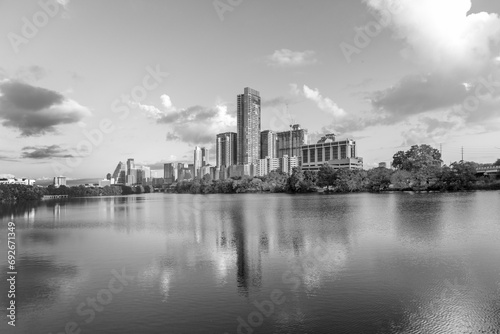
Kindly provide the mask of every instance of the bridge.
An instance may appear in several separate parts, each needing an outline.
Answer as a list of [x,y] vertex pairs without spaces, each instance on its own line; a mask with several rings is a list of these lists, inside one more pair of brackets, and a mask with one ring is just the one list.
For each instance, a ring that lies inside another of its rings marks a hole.
[[42,200],[53,199],[67,199],[68,197],[68,195],[43,195]]
[[477,167],[476,172],[476,174],[487,175],[493,175],[495,174],[500,175],[500,166],[495,166],[491,165],[493,166],[487,166]]

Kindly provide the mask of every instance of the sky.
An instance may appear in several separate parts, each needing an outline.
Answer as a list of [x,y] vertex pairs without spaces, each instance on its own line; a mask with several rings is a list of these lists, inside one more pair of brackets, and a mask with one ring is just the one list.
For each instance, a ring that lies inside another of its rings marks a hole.
[[[335,133],[339,139],[353,138],[367,169],[392,160],[393,154],[416,144],[428,144],[441,150],[445,164],[460,160],[463,146],[464,160],[491,163],[500,156],[500,2],[493,0],[338,0],[290,0],[140,1],[48,0],[34,1],[0,0],[0,98],[0,173],[37,179],[63,175],[72,178],[102,178],[120,162],[133,157],[137,163],[160,169],[165,162],[191,162],[195,145],[214,148],[216,133],[236,130],[236,99],[246,86],[258,90],[262,100],[262,130],[287,130],[292,122],[308,130],[311,144],[324,133]],[[210,163],[216,164],[213,148]]]

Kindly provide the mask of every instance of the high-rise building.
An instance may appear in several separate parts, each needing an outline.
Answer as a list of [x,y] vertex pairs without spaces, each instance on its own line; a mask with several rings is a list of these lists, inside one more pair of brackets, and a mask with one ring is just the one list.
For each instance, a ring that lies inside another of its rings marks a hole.
[[290,157],[296,156],[299,157],[299,161],[301,161],[302,151],[302,146],[308,144],[308,133],[306,129],[301,129],[299,124],[291,125],[291,129],[287,131],[277,132],[277,158],[283,158],[286,154]]
[[261,104],[260,93],[253,89],[246,87],[244,90],[244,94],[237,95],[237,164],[240,165],[256,163],[260,156],[260,140],[261,118]]
[[194,162],[193,166],[194,170],[194,174],[191,175],[194,177],[198,177],[199,171],[199,169],[202,165],[202,150],[200,147],[196,146],[194,150]]
[[178,165],[177,163],[167,163],[165,164],[164,165],[164,179],[168,180],[167,181],[167,183],[171,183],[175,182],[178,178],[178,174],[179,170]]
[[123,186],[126,182],[127,171],[126,166],[123,162],[120,161],[115,169],[115,170],[112,175],[112,177],[115,181],[116,184],[123,184]]
[[127,161],[127,176],[130,175],[131,170],[135,168],[135,163],[133,158],[129,158]]
[[237,164],[237,134],[233,132],[229,132],[225,133],[217,134],[216,139],[216,166],[220,167],[225,166],[225,167]]
[[261,132],[260,141],[261,148],[260,151],[260,159],[265,159],[266,157],[275,158],[277,157],[277,138],[276,133],[271,130],[266,130]]
[[201,165],[202,167],[208,165],[210,160],[209,153],[210,150],[208,148],[202,147],[201,149],[202,163]]

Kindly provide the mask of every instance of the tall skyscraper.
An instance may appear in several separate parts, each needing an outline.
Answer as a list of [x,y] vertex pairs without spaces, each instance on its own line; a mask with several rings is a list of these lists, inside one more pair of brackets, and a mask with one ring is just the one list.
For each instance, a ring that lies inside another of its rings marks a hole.
[[237,134],[233,132],[229,132],[225,133],[217,134],[216,139],[216,166],[220,167],[225,166],[225,167],[237,164]]
[[276,133],[271,130],[266,130],[261,132],[261,148],[260,159],[265,159],[266,157],[273,158],[277,157],[277,138]]
[[202,150],[200,147],[196,146],[194,150],[194,165],[193,163],[194,172],[193,177],[197,177],[199,173],[199,169],[202,165]]
[[129,158],[127,161],[127,176],[130,175],[132,169],[135,169],[135,163],[133,158]]
[[253,89],[246,87],[244,90],[244,94],[237,95],[237,165],[257,163],[257,161],[260,157],[260,140],[261,118],[261,104],[260,93]]
[[165,164],[164,165],[164,179],[168,180],[167,181],[167,183],[171,183],[175,182],[178,178],[178,171],[179,171],[178,167],[178,163],[167,163]]
[[[286,154],[290,157],[296,156],[301,157],[302,155],[302,146],[308,144],[308,133],[306,129],[301,129],[299,124],[294,124],[296,125],[292,125],[291,129],[287,131],[277,132],[277,158],[283,158]],[[301,159],[299,157],[299,162]]]
[[116,184],[124,184],[126,183],[127,169],[125,165],[125,164],[120,161],[117,166],[114,172],[113,171],[112,177],[115,181]]
[[207,148],[203,147],[201,148],[202,158],[202,167],[208,165],[209,163],[209,159],[210,159],[209,155],[209,151],[211,151]]

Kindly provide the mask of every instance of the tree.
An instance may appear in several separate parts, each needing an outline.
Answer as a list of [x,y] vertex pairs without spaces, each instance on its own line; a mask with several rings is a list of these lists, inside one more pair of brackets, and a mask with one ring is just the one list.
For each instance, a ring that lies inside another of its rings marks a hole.
[[474,184],[476,180],[476,164],[472,162],[465,162],[462,161],[458,162],[454,162],[449,168],[445,168],[442,174],[441,179],[443,186],[446,190],[454,191],[465,190],[470,190]]
[[306,177],[305,173],[298,168],[293,168],[292,174],[290,176],[287,181],[287,190],[290,192],[299,193],[310,192],[314,190],[314,185],[311,179]]
[[387,189],[391,183],[391,178],[392,170],[385,168],[375,168],[368,171],[367,175],[368,179],[368,186],[369,190],[374,191],[379,191]]
[[394,186],[396,189],[400,189],[402,190],[407,189],[410,187],[412,175],[411,173],[405,170],[398,170],[391,175],[391,182]]
[[500,158],[496,160],[497,161],[492,164],[495,166],[500,166]]
[[439,150],[435,149],[428,145],[425,144],[421,145],[413,145],[407,152],[399,151],[393,156],[392,166],[399,170],[404,170],[412,172],[417,171],[423,168],[430,166],[440,166],[441,162],[441,154]]
[[325,164],[320,167],[320,169],[317,174],[317,179],[316,184],[320,187],[327,187],[332,186],[335,184],[336,176],[336,171],[331,165]]

